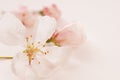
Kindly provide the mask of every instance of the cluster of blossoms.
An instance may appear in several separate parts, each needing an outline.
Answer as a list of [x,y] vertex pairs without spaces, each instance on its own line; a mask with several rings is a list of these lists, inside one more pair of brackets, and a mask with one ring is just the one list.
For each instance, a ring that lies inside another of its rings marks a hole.
[[[65,56],[60,57],[59,60],[54,63],[45,57],[44,57],[40,54],[43,54],[47,56],[46,54],[49,53],[48,48],[49,47],[55,47],[57,46],[63,48],[62,46],[77,47],[84,43],[86,38],[80,25],[79,22],[71,23],[70,24],[63,21],[61,12],[55,4],[54,4],[51,6],[43,8],[43,10],[36,12],[38,11],[31,11],[26,7],[24,6],[20,7],[20,9],[13,11],[9,13],[4,13],[4,14],[0,19],[0,42],[4,43],[5,44],[14,46],[15,45],[21,46],[25,49],[19,53],[25,53],[23,54],[17,54],[18,56],[14,57],[13,64],[13,71],[23,80],[41,80],[38,78],[42,77],[42,78],[47,76],[56,69],[57,66],[63,62],[65,62],[66,58]],[[40,64],[40,61],[45,64],[38,65]],[[28,65],[28,61],[30,66],[25,66]],[[32,34],[32,38],[31,36]],[[27,61],[26,59],[27,57]]]
[[[32,38],[33,42],[41,42],[41,46],[42,46],[47,43],[53,43],[57,46],[70,46],[75,47],[79,46],[84,42],[86,38],[79,23],[78,22],[72,23],[69,24],[64,22],[61,16],[62,16],[61,12],[55,4],[51,5],[53,6],[46,7],[41,11],[35,12],[37,11],[30,11],[27,7],[23,6],[18,9],[17,11],[13,11],[10,13],[6,13],[5,16],[4,14],[0,20],[0,28],[1,32],[0,37],[0,41],[6,44],[13,44],[11,45],[21,44],[25,43],[25,38],[30,36],[30,35],[34,36]],[[29,59],[30,60],[33,58]],[[2,35],[3,34],[5,35]],[[33,45],[32,46],[33,48]],[[28,47],[27,48],[28,50]]]

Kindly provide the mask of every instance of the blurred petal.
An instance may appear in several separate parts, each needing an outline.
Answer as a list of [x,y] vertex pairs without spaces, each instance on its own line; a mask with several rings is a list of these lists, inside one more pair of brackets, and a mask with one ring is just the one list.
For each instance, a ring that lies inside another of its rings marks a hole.
[[21,21],[24,25],[24,26],[29,28],[34,27],[37,21],[38,14],[30,11],[26,8],[24,7],[23,7],[18,11],[14,11],[13,14],[21,20]]
[[47,80],[45,79],[53,75],[54,75],[55,72],[58,71],[58,66],[59,68],[58,64],[57,66],[46,59],[45,60],[45,55],[41,55],[38,53],[36,54],[39,54],[35,56],[33,62],[32,60],[32,65],[29,65],[27,55],[22,52],[19,53],[15,56],[17,57],[14,57],[12,64],[12,69],[13,73],[17,76],[22,80],[39,80],[43,79]]
[[41,41],[42,45],[43,44],[52,36],[56,29],[56,23],[55,19],[51,18],[52,17],[44,16],[46,17],[42,17],[39,19],[39,23],[38,28],[36,34],[36,41]]
[[0,41],[5,44],[12,45],[17,45],[24,42],[25,36],[24,37],[25,33],[25,28],[19,20],[18,18],[17,18],[13,15],[9,13],[5,14],[1,19],[0,22]]

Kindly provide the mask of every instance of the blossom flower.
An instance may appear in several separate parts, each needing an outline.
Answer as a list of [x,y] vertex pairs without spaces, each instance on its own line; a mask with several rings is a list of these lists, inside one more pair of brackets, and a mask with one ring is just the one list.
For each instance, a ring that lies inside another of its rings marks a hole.
[[[26,33],[28,30],[15,15],[8,13],[7,13],[1,18],[0,23],[0,42],[1,42],[7,45],[16,46],[16,45],[19,46],[23,47],[23,50],[20,52],[18,52],[16,57],[14,57],[12,65],[12,69],[15,74],[20,78],[23,80],[34,80],[42,78],[47,77],[54,71],[55,71],[58,66],[59,66],[59,62],[53,63],[52,61],[54,60],[50,60],[44,56],[46,56],[47,55],[42,55],[38,53],[40,52],[45,54],[49,52],[46,52],[47,47],[45,47],[46,41],[51,38],[52,34],[55,32],[56,28],[56,23],[55,19],[47,16],[41,17],[38,20],[39,24],[37,26],[35,30],[36,33],[34,33],[34,38],[31,38],[33,39],[29,41],[25,38],[30,36],[28,34],[26,37]],[[59,59],[60,61],[64,59]],[[27,43],[24,41],[27,40]],[[30,35],[32,35],[31,33]]]
[[74,24],[70,24],[65,26],[61,29],[56,31],[51,38],[51,39],[48,40],[48,42],[52,42],[56,44],[54,45],[61,46],[80,46],[83,42],[84,44],[84,42],[86,39],[85,34],[84,36],[83,31],[79,24],[80,23],[72,23]]
[[38,13],[34,11],[29,11],[27,7],[23,6],[21,7],[19,7],[21,8],[17,10],[19,11],[14,11],[13,13],[19,18],[25,27],[30,27],[28,28],[33,27],[34,27],[37,22]]

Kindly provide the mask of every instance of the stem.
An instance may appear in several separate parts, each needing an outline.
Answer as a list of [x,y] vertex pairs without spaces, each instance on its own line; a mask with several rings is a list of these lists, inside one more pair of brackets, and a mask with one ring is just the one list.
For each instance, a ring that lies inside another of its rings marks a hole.
[[14,58],[11,56],[0,56],[0,60],[4,59],[9,60]]
[[50,42],[54,43],[55,46],[62,47],[57,43],[51,38],[52,39],[48,39],[46,42],[46,43],[50,43]]

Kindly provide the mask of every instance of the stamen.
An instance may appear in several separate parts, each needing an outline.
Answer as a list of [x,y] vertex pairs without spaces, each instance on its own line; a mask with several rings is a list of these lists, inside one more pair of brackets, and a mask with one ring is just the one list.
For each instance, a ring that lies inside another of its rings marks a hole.
[[37,63],[40,64],[40,61]]
[[34,43],[31,44],[34,45]]
[[37,43],[40,44],[40,41]]
[[27,36],[26,39],[27,43],[29,40],[29,38]]
[[[34,60],[34,56],[35,56],[37,52],[39,52],[46,55],[49,51],[44,51],[40,49],[39,50],[40,42],[40,41],[36,43],[38,44],[36,44],[33,42],[29,42],[29,39],[33,38],[32,37],[32,35],[29,36],[31,37],[26,37],[27,45],[26,49],[22,52],[27,54],[26,55],[28,56],[29,65],[31,65],[32,60]],[[46,44],[44,44],[43,47],[46,47]],[[37,63],[40,64],[40,61]]]
[[32,38],[32,35],[29,36]]
[[43,46],[44,47],[46,47],[45,43]]

